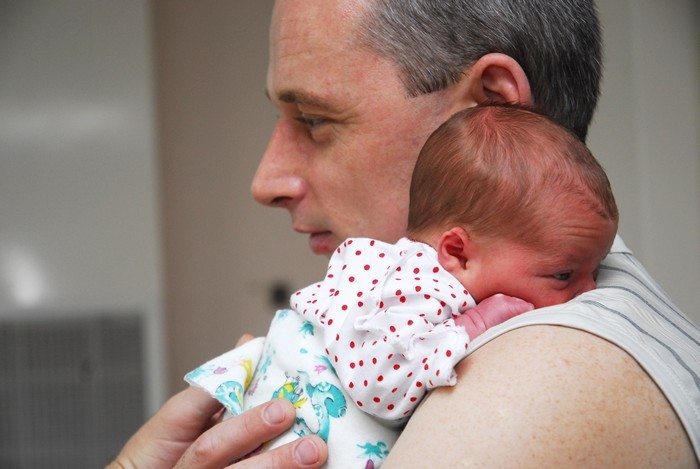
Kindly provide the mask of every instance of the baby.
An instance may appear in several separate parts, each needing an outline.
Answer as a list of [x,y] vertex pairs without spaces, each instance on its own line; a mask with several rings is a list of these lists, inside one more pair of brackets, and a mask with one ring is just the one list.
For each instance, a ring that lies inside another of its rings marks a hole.
[[368,238],[348,238],[331,257],[326,278],[291,295],[292,310],[278,310],[266,338],[258,338],[190,372],[185,379],[215,395],[233,415],[275,397],[285,397],[297,406],[297,418],[293,430],[264,446],[273,447],[313,432],[328,441],[328,467],[379,467],[409,416],[430,389],[455,383],[454,367],[466,354],[469,342],[487,329],[528,310],[562,303],[594,288],[598,265],[608,252],[617,230],[618,212],[606,174],[585,146],[573,135],[545,117],[523,108],[499,105],[484,105],[457,113],[429,137],[418,158],[412,179],[407,237],[391,244]]

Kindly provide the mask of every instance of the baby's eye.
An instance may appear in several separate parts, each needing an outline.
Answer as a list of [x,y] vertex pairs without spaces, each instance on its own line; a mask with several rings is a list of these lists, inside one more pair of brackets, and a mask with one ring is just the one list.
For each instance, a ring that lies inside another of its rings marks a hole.
[[563,272],[551,275],[556,279],[562,281],[566,281],[570,280],[572,272],[568,271],[569,272]]

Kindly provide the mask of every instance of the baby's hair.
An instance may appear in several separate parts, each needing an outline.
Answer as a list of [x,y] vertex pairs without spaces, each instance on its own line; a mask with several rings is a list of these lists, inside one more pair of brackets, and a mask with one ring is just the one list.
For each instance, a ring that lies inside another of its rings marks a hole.
[[601,217],[617,224],[618,212],[610,184],[604,170],[579,138],[547,117],[520,106],[497,104],[484,104],[455,114],[429,137],[418,157],[411,184],[408,234],[416,238],[432,229],[447,229],[454,226],[466,226],[474,233],[484,237],[513,240],[529,245],[544,247],[545,234],[554,231],[569,215],[576,216],[579,209],[591,209]]

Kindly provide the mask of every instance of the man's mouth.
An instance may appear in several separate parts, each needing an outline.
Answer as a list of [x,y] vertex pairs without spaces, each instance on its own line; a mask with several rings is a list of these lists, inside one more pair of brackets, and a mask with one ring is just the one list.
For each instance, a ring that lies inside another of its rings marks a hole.
[[336,241],[335,241],[332,233],[328,231],[309,233],[309,248],[316,254],[330,256],[336,247]]

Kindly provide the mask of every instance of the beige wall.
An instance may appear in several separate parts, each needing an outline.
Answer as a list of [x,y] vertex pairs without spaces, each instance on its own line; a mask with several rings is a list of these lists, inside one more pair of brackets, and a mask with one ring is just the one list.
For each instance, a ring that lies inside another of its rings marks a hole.
[[603,95],[591,129],[589,144],[608,172],[621,210],[620,232],[627,244],[661,285],[687,314],[700,324],[700,145],[700,24],[699,20],[700,4],[697,0],[675,0],[664,2],[653,0],[598,0],[603,25],[606,50]]
[[324,261],[307,254],[305,239],[291,232],[287,212],[270,210],[256,204],[250,194],[250,182],[277,115],[264,96],[267,55],[267,28],[273,0],[173,2],[169,0],[156,0],[153,13],[157,63],[165,272],[167,352],[170,365],[169,388],[174,391],[183,387],[182,375],[204,360],[231,347],[243,332],[265,334],[274,309],[268,300],[268,290],[274,281],[283,280],[296,290],[322,274]]
[[[248,186],[275,120],[275,112],[264,98],[264,80],[267,56],[267,26],[272,0],[255,0],[178,2],[155,0],[153,13],[158,75],[162,199],[166,273],[166,314],[171,392],[183,387],[181,376],[191,367],[233,345],[243,331],[263,334],[273,311],[266,297],[270,284],[281,278],[294,289],[321,277],[325,261],[309,254],[304,237],[291,233],[287,212],[259,207],[252,201]],[[603,98],[590,135],[591,146],[608,170],[622,210],[621,232],[628,244],[696,322],[700,322],[697,306],[700,301],[700,198],[697,187],[700,180],[700,145],[698,141],[699,84],[697,22],[694,0],[673,0],[672,5],[651,0],[600,0],[607,50]]]

